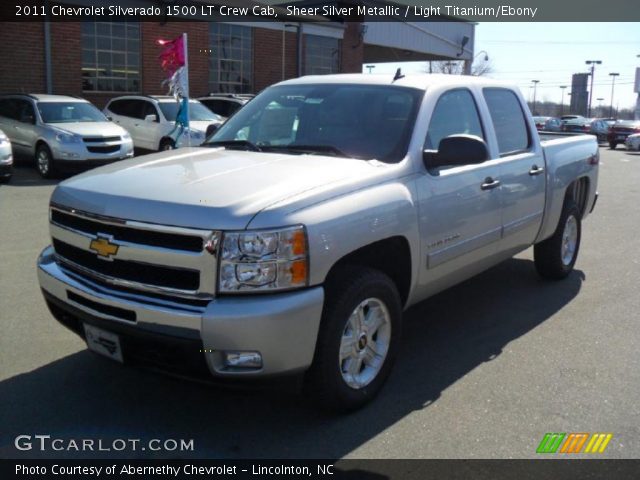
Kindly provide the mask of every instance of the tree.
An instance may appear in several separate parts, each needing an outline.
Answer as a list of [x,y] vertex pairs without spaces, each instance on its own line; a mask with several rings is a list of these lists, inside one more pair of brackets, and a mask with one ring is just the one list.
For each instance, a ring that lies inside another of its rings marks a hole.
[[[459,75],[464,74],[465,61],[431,61],[426,64],[424,71],[428,73],[437,73]],[[493,69],[490,61],[483,59],[472,64],[471,69],[471,76],[485,76],[492,73]]]

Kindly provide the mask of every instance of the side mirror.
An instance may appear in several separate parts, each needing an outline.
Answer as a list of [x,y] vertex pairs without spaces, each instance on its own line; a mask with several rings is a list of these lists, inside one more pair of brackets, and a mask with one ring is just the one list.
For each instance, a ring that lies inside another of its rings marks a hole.
[[157,115],[155,114],[149,114],[145,116],[144,121],[147,122],[157,122]]
[[205,137],[208,138],[212,135],[219,129],[220,125],[221,124],[210,124],[207,128],[206,130]]
[[458,134],[446,137],[441,140],[438,147],[438,151],[425,150],[423,153],[423,161],[427,169],[437,168],[444,166],[453,166],[475,164],[479,164],[489,159],[489,154],[487,146],[483,139],[477,136],[464,134]]

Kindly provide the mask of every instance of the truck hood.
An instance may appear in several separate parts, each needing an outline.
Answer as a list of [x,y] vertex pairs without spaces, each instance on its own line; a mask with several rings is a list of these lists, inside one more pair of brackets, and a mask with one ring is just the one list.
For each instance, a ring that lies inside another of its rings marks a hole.
[[360,183],[379,175],[386,165],[375,162],[324,156],[249,152],[206,148],[187,148],[140,157],[111,164],[71,178],[59,184],[52,196],[52,202],[92,213],[119,218],[167,225],[211,229],[244,229],[256,213],[273,204],[323,187],[324,195],[331,195],[330,184],[342,183],[342,190],[351,184]]
[[126,131],[121,127],[109,121],[103,122],[85,122],[63,123],[49,123],[49,125],[67,133],[76,134],[82,136],[94,136],[98,137],[117,136],[122,136]]

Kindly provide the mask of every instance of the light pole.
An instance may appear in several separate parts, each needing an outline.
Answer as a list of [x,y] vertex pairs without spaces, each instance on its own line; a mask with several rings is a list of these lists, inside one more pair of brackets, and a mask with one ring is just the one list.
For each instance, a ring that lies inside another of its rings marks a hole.
[[532,110],[533,110],[532,114],[535,115],[536,115],[536,100],[537,84],[541,81],[537,80],[532,80],[534,90],[533,93],[533,105]]
[[612,78],[611,101],[610,104],[609,118],[613,118],[613,106],[614,94],[615,80],[618,75],[619,77],[619,73],[610,73],[609,74]]
[[604,98],[602,97],[596,99],[599,103],[598,105],[598,109],[600,114],[601,117],[602,115],[602,103],[604,100]]
[[564,92],[567,87],[566,85],[564,86],[560,86],[561,92],[561,101],[560,116],[562,116],[564,112]]
[[593,93],[593,87],[595,67],[596,64],[602,64],[602,60],[588,60],[584,62],[588,65],[591,65],[591,71],[590,75],[591,75],[590,87],[588,107],[588,117],[591,117],[591,109]]

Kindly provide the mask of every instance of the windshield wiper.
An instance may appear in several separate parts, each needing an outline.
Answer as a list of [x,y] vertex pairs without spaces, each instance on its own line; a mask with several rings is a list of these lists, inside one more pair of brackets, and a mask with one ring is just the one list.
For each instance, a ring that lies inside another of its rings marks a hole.
[[289,145],[267,146],[261,147],[265,150],[271,150],[294,151],[302,153],[311,153],[332,154],[335,156],[339,156],[348,158],[352,158],[352,157],[336,147],[329,145],[316,145],[294,144]]
[[248,150],[256,152],[261,152],[262,150],[260,147],[251,142],[247,140],[219,140],[221,141],[208,142],[202,145],[205,146],[222,147],[234,149],[234,148]]

